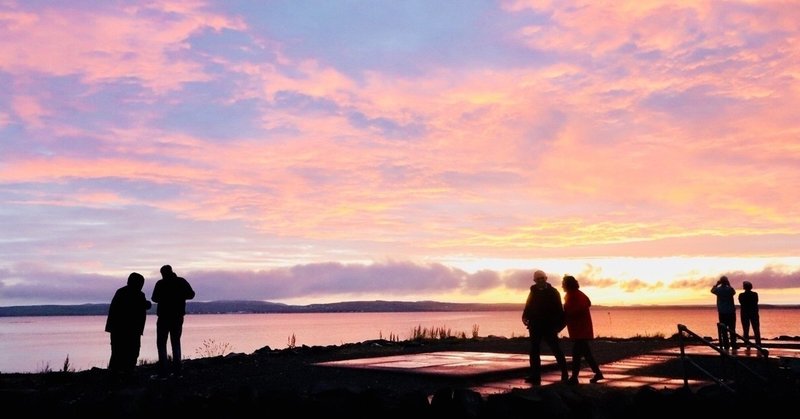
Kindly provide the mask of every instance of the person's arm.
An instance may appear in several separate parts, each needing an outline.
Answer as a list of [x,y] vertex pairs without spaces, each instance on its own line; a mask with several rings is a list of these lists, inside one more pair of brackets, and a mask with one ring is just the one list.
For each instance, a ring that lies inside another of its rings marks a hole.
[[117,320],[117,313],[119,302],[120,296],[119,298],[120,291],[116,291],[114,296],[109,306],[105,328],[104,330],[109,333],[113,331],[115,327]]
[[581,307],[582,311],[585,315],[590,317],[591,315],[590,306],[591,308],[591,301],[587,295],[583,293],[581,293]]
[[151,298],[152,302],[159,303],[161,299],[161,290],[160,281],[155,284]]
[[532,302],[533,293],[529,292],[522,315],[522,320],[523,324],[527,327],[529,325],[530,321],[530,309]]
[[551,287],[553,294],[553,311],[555,323],[554,322],[555,332],[560,332],[566,325],[566,317],[564,307],[562,301],[561,296],[557,289]]
[[189,283],[189,282],[184,279],[183,281],[185,285],[185,298],[186,300],[190,300],[194,298],[195,296],[195,292]]
[[563,307],[564,314],[568,316],[571,315],[575,310],[577,306],[576,306],[575,302],[568,292],[566,293],[564,297],[562,308]]

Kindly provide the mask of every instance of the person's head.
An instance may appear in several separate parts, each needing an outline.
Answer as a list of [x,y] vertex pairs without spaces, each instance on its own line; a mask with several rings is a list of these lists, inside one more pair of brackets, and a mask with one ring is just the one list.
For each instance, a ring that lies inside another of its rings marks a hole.
[[175,276],[175,275],[171,266],[172,265],[164,265],[160,268],[160,272],[162,276],[162,278],[170,278]]
[[730,283],[728,277],[723,275],[723,276],[720,277],[719,282],[722,285],[730,286]]
[[138,290],[141,290],[143,286],[145,281],[144,277],[140,274],[136,272],[134,272],[129,275],[127,282],[127,285]]
[[533,282],[536,284],[544,284],[547,280],[547,276],[544,271],[540,270],[536,270],[533,275]]
[[751,282],[747,281],[744,281],[743,284],[743,289],[747,291],[752,290],[753,286]]
[[565,275],[562,280],[562,288],[566,291],[576,290],[580,287],[578,282],[574,276],[569,275]]

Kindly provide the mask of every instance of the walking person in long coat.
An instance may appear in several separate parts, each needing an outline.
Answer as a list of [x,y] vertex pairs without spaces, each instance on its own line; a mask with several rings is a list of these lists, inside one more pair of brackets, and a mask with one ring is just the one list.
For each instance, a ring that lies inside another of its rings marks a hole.
[[567,330],[570,338],[573,342],[572,353],[572,374],[569,380],[570,385],[579,383],[578,377],[581,367],[582,359],[586,360],[594,374],[590,382],[595,383],[603,379],[604,377],[592,353],[589,342],[595,338],[590,310],[591,302],[588,296],[583,292],[579,290],[580,286],[577,280],[572,275],[565,275],[562,280],[562,288],[565,292],[564,303],[564,308]]

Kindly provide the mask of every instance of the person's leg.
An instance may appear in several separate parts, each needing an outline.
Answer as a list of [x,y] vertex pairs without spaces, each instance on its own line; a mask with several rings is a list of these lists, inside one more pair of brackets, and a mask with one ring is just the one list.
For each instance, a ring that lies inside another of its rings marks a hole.
[[173,362],[173,372],[177,375],[181,375],[181,363],[182,359],[181,342],[183,319],[183,317],[179,317],[175,319],[170,335],[170,339],[172,348]]
[[599,367],[599,365],[594,357],[589,344],[589,340],[586,341],[585,356],[586,360],[594,374],[593,378],[589,380],[591,383],[595,383],[605,378],[604,377]]
[[752,326],[755,343],[759,346],[761,346],[760,320],[758,314],[755,315],[750,318]]
[[595,374],[599,374],[600,372],[599,366],[592,353],[588,340],[584,341],[585,348],[584,351],[584,358],[586,359],[587,363],[591,369]]
[[534,330],[529,330],[529,341],[530,345],[529,352],[529,356],[530,374],[528,378],[528,382],[536,385],[540,384],[541,376],[541,363],[540,348],[542,336]]
[[581,363],[582,359],[585,355],[585,341],[579,339],[575,339],[573,343],[572,352],[572,374],[569,380],[571,384],[572,383],[577,384],[578,382],[579,373],[581,368]]
[[569,374],[566,359],[564,354],[560,346],[559,339],[557,333],[552,333],[543,337],[543,338],[551,350],[556,360],[558,366],[561,372],[561,380],[566,382],[569,378]]
[[728,330],[730,335],[730,340],[729,342],[732,349],[736,350],[737,346],[737,342],[735,330],[736,320],[736,312],[732,313],[728,313],[725,315],[725,319],[724,323],[728,326]]
[[[730,335],[728,330],[722,326],[717,325],[720,327],[719,334],[719,342],[721,347],[726,350],[730,347],[730,343],[729,338]],[[722,313],[718,313],[718,322],[723,325],[727,325],[727,319],[726,315]]]
[[120,346],[119,337],[118,333],[110,333],[111,355],[109,360],[108,369],[113,372],[117,372],[120,366],[120,359],[119,359],[121,352]]
[[167,340],[169,336],[169,325],[166,319],[162,318],[157,319],[156,341],[158,356],[159,375],[163,377],[167,375],[168,369]]
[[741,315],[741,319],[743,334],[744,339],[745,338],[747,347],[749,350],[750,344],[749,345],[750,338],[749,334],[751,322],[750,317],[746,314],[742,313]]
[[123,337],[121,357],[120,356],[121,362],[120,371],[124,374],[129,374],[133,372],[133,368],[135,365],[134,344],[135,340],[135,336],[130,333],[126,333]]
[[137,334],[133,336],[131,345],[131,371],[135,370],[138,362],[138,358],[140,354],[141,342],[141,335]]

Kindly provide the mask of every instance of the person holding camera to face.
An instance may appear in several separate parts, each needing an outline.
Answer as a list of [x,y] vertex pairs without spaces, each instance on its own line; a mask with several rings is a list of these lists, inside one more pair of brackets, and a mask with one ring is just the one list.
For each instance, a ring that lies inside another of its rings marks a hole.
[[720,344],[724,350],[732,349],[736,351],[736,338],[735,334],[736,316],[736,310],[734,300],[734,296],[737,292],[731,285],[727,277],[723,275],[711,289],[711,293],[716,294],[716,305],[718,313],[718,322],[726,326],[726,330],[720,332]]

